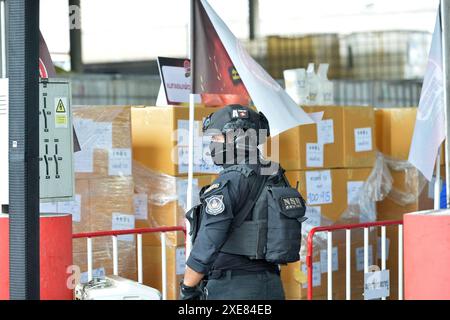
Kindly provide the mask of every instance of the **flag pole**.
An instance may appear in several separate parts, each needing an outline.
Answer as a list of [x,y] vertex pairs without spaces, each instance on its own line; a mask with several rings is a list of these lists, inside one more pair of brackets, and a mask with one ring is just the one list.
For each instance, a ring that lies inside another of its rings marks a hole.
[[441,0],[440,7],[441,7],[442,39],[443,74],[444,100],[446,138],[445,143],[445,164],[446,186],[446,198],[447,208],[450,208],[450,170],[449,166],[450,146],[448,137],[450,132],[450,121],[449,117],[450,111],[450,66],[448,58],[448,54],[450,54],[450,35],[448,31],[450,30],[450,19],[449,15],[450,5],[450,0]]
[[440,164],[441,154],[441,146],[438,151],[438,153],[436,163],[436,167],[435,172],[436,172],[435,176],[434,189],[434,210],[439,210],[440,208],[440,200],[441,186],[440,182],[441,178]]
[[[189,28],[190,32],[189,43],[190,52],[189,55],[190,61],[191,83],[191,93],[189,99],[189,138],[188,161],[188,178],[187,193],[186,210],[190,210],[192,208],[193,190],[193,182],[194,148],[194,133],[195,101],[195,92],[194,65],[194,43],[195,21],[195,0],[190,0],[190,24]],[[192,244],[190,234],[189,236],[190,224],[186,219],[185,223],[187,232],[186,233],[186,261],[190,254],[192,248]]]

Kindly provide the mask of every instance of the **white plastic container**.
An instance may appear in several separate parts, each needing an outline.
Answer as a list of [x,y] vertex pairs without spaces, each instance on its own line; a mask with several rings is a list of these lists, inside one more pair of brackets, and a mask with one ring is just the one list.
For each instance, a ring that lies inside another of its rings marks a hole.
[[309,94],[307,85],[306,80],[306,69],[293,69],[291,70],[285,70],[284,75],[286,91],[295,102],[300,105],[305,105],[307,102],[308,94]]
[[138,283],[133,281],[116,276],[108,276],[104,279],[97,279],[92,281],[87,284],[78,284],[75,290],[75,299],[78,300],[162,300],[162,295],[158,290]]
[[320,64],[319,67],[318,71],[319,87],[319,92],[317,102],[320,105],[333,105],[334,101],[334,97],[333,84],[328,78],[327,74],[329,69],[329,64]]
[[314,63],[310,63],[308,66],[306,73],[308,92],[308,96],[307,103],[305,104],[313,106],[314,105],[318,105],[319,85],[319,79],[316,73],[315,72],[315,67]]

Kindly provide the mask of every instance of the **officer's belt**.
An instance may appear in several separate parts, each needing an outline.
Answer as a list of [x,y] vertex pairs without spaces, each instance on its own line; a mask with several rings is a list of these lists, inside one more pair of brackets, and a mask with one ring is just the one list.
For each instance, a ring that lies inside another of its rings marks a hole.
[[273,274],[280,275],[280,274],[279,270],[271,270],[257,271],[237,270],[221,270],[217,269],[215,270],[211,270],[208,275],[209,280],[213,279],[217,279],[221,278],[228,273],[231,273],[231,277],[232,276],[255,275],[269,273]]

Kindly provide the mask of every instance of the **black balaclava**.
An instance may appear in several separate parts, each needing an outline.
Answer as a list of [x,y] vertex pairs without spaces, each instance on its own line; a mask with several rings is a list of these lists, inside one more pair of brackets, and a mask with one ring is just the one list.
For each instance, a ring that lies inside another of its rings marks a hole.
[[238,164],[248,163],[249,164],[257,164],[260,156],[258,146],[258,141],[256,136],[246,135],[244,130],[239,130],[234,132],[234,134],[225,138],[225,142],[217,142],[211,141],[209,148],[213,162],[217,165],[226,167]]

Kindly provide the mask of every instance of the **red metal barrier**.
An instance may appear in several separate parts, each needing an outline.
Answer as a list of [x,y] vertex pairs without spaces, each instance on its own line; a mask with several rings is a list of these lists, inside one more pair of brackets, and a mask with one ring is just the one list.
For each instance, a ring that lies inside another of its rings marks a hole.
[[[313,243],[314,237],[317,233],[326,232],[340,231],[344,230],[367,229],[373,227],[384,227],[397,225],[402,227],[403,223],[402,219],[397,221],[387,221],[367,223],[357,224],[340,225],[324,227],[317,227],[312,229],[308,235],[307,242],[307,255],[306,259],[307,269],[307,280],[308,284],[307,293],[307,299],[312,301],[313,297],[313,247]],[[328,261],[329,265],[333,261]],[[401,235],[399,232],[399,238]],[[399,242],[400,245],[403,242]],[[399,283],[400,288],[401,283]],[[330,295],[330,291],[328,294]]]
[[137,247],[138,261],[138,282],[143,284],[143,273],[142,242],[142,235],[150,233],[161,233],[162,274],[162,291],[163,299],[167,300],[167,284],[166,261],[166,245],[165,247],[166,240],[165,233],[170,232],[183,232],[186,240],[186,228],[182,226],[177,226],[173,227],[144,228],[136,229],[101,231],[73,234],[71,239],[80,239],[84,238],[87,239],[88,269],[88,280],[92,280],[92,238],[106,237],[111,236],[113,243],[113,270],[114,275],[118,275],[118,252],[117,237],[124,235],[137,235],[138,249]]

